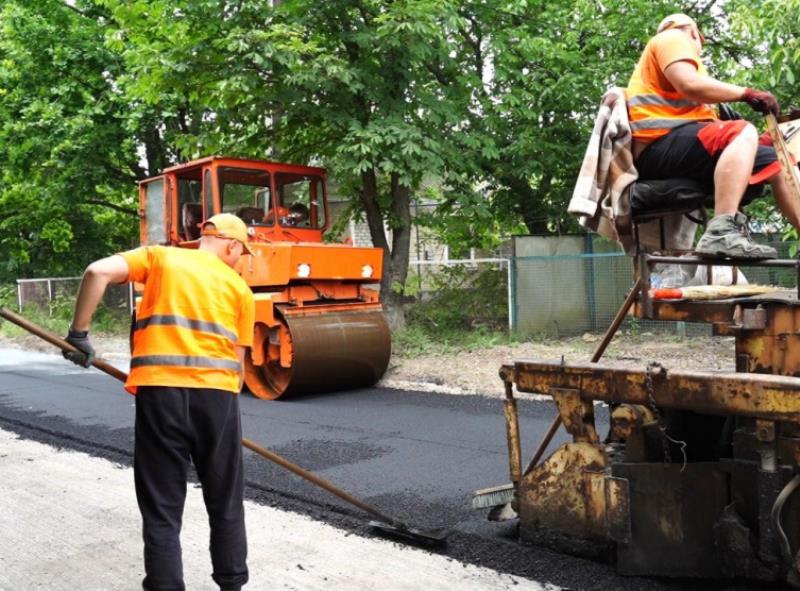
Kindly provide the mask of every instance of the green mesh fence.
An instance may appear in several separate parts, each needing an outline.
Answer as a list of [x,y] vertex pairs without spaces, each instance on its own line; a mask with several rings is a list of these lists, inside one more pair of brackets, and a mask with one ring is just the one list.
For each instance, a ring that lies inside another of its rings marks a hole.
[[[620,252],[596,252],[592,253],[559,254],[548,256],[516,256],[510,260],[510,325],[513,331],[522,335],[573,336],[589,332],[605,332],[634,282],[633,268],[634,260]],[[631,331],[664,332],[690,336],[711,334],[710,324],[640,320],[628,316],[621,329]],[[796,284],[796,272],[790,269],[761,268],[742,266],[738,270],[751,283],[778,285],[793,288]],[[769,242],[778,252],[780,257],[789,258],[789,243]],[[717,267],[714,273],[729,273],[728,267]],[[698,272],[698,268],[686,268],[690,275]],[[568,249],[578,243],[562,243],[557,250],[566,244]],[[707,270],[703,267],[698,278]],[[584,241],[591,249],[592,242]]]

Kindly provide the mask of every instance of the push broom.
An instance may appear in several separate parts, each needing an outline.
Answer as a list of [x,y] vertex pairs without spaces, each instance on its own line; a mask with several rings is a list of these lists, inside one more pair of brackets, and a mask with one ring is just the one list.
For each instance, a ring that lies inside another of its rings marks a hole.
[[[410,526],[403,522],[382,512],[360,499],[334,485],[325,479],[291,462],[282,456],[261,446],[245,437],[241,442],[244,447],[336,496],[346,502],[373,516],[378,521],[370,521],[369,526],[394,538],[429,547],[438,547],[446,544],[447,533],[443,530],[424,530]],[[74,352],[78,350],[65,340],[5,308],[0,308],[0,316],[29,332],[66,352]],[[90,363],[96,368],[124,383],[128,377],[126,373],[100,359],[96,358]]]

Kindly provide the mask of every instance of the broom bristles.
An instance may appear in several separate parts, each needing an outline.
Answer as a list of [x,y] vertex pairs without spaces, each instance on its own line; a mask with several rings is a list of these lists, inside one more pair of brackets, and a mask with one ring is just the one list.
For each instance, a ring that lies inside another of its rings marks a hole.
[[654,299],[694,299],[698,300],[711,299],[723,299],[740,296],[746,296],[763,294],[781,290],[782,288],[776,286],[752,284],[745,285],[731,285],[727,286],[719,285],[711,285],[691,286],[676,288],[657,289],[651,290],[651,297]]

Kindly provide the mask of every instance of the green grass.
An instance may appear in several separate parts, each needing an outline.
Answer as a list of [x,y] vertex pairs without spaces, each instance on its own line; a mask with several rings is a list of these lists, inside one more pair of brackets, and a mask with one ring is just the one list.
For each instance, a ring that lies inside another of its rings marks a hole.
[[412,358],[430,354],[452,354],[460,352],[500,345],[507,345],[521,342],[520,338],[510,334],[505,330],[494,330],[484,327],[480,327],[473,329],[461,329],[453,328],[441,331],[432,332],[419,325],[411,324],[404,330],[394,332],[392,336],[393,353],[398,356],[406,358]]
[[[74,308],[74,299],[66,297],[54,299],[49,305],[33,304],[24,306],[21,312],[18,311],[18,305],[14,286],[0,286],[0,306],[4,307],[19,313],[29,321],[60,335],[66,335],[71,321]],[[110,336],[127,336],[130,328],[130,314],[126,307],[116,308],[111,308],[101,304],[94,314],[92,324],[92,333]],[[27,331],[8,321],[0,321],[0,335],[11,338],[27,335]]]

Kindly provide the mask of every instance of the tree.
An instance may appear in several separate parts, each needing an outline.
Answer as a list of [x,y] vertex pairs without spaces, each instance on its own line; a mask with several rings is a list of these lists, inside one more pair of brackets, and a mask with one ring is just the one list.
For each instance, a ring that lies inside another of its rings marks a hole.
[[800,23],[796,17],[800,8],[800,0],[764,0],[756,4],[735,0],[725,6],[732,33],[740,41],[740,47],[731,54],[731,68],[739,71],[742,80],[751,84],[767,88],[777,96],[784,107],[797,100],[800,87]]
[[120,54],[129,45],[126,39],[109,37],[113,25],[108,10],[91,0],[66,1],[44,0],[35,3],[4,0],[0,16],[0,160],[5,163],[0,189],[0,256],[6,265],[0,271],[0,281],[21,276],[77,274],[90,260],[136,245],[138,233],[138,196],[135,182],[158,172],[181,156],[174,147],[174,135],[186,132],[181,123],[183,101],[167,96],[155,105],[145,104],[126,90],[131,83]]
[[371,0],[332,3],[298,0],[268,10],[259,1],[225,4],[223,19],[208,18],[220,12],[220,2],[129,2],[106,0],[125,37],[135,40],[135,47],[125,54],[128,66],[139,82],[131,88],[139,99],[151,101],[164,92],[180,93],[192,106],[205,105],[207,116],[194,121],[196,132],[175,140],[187,154],[192,148],[254,156],[279,153],[281,159],[321,161],[331,168],[339,186],[365,216],[374,244],[384,250],[383,298],[394,326],[402,325],[400,290],[407,276],[411,223],[410,202],[427,171],[446,177],[449,162],[462,156],[453,140],[469,102],[463,88],[451,87],[444,72],[455,69],[451,33],[462,27],[455,2],[427,1],[382,2]]
[[[120,190],[122,180],[131,194],[134,173],[126,164],[136,163],[135,146],[117,121],[124,104],[106,76],[113,76],[115,61],[103,46],[103,34],[95,15],[88,16],[79,9],[49,0],[33,4],[13,1],[3,2],[0,20],[0,161],[5,162],[0,190],[0,258],[5,261],[0,278],[66,272],[112,245],[128,244],[132,233],[115,213],[136,214],[132,199]],[[82,245],[80,252],[70,250],[77,241]]]
[[[522,226],[532,233],[562,232],[576,227],[565,211],[600,97],[608,86],[625,85],[638,55],[663,15],[683,9],[698,17],[719,73],[772,84],[784,97],[793,92],[797,60],[796,23],[790,18],[798,0],[748,5],[742,1],[590,0],[343,0],[339,3],[292,0],[272,6],[261,0],[42,0],[33,6],[20,0],[2,0],[0,47],[0,157],[6,163],[0,183],[0,252],[7,262],[6,276],[73,269],[100,253],[129,245],[135,232],[135,182],[169,164],[214,152],[327,165],[342,194],[351,200],[351,213],[367,221],[374,241],[385,252],[384,300],[401,326],[400,305],[408,267],[412,199],[427,191],[442,203],[436,214],[425,220],[452,244],[482,246]],[[766,69],[747,69],[746,57]],[[776,49],[761,58],[768,43]],[[787,16],[776,20],[770,10]]]

